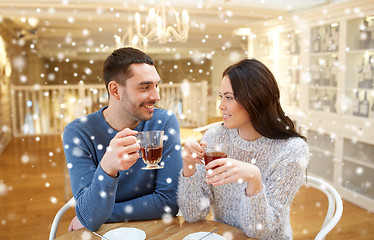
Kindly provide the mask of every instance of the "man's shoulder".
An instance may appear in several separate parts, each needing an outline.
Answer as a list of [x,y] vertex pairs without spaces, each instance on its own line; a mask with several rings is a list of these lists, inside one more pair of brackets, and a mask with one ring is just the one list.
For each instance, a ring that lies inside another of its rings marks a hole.
[[82,128],[86,128],[90,126],[96,126],[99,124],[100,120],[99,116],[101,109],[97,111],[77,118],[66,125],[65,129],[68,128],[76,128],[80,129]]
[[153,119],[168,118],[175,117],[175,114],[170,110],[168,110],[157,108],[154,109]]

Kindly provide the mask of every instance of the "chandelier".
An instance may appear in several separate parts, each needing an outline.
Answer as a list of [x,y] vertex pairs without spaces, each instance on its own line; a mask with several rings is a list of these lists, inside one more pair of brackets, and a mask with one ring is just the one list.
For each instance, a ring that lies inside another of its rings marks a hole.
[[127,31],[127,32],[124,33],[122,37],[121,37],[117,35],[114,36],[116,44],[116,47],[119,48],[125,46],[135,47],[140,48],[144,50],[146,50],[147,44],[146,39],[143,39],[143,41],[141,43],[139,38],[135,33],[134,35],[131,27],[129,27]]
[[[149,42],[153,42],[157,41],[160,43],[164,43],[174,41],[184,42],[188,39],[189,21],[189,16],[187,10],[184,9],[182,12],[182,17],[170,4],[170,3],[163,0],[161,5],[155,9],[151,8],[145,20],[145,23],[142,24],[140,15],[137,11],[134,15],[137,34],[143,41],[145,45]],[[167,20],[172,19],[173,15],[175,17],[175,21],[173,25],[167,25]],[[167,15],[172,17],[167,19]]]

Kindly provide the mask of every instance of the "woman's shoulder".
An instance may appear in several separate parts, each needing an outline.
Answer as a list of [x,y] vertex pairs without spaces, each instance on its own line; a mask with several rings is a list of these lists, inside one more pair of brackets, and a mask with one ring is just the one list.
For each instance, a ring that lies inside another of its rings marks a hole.
[[283,141],[284,143],[283,149],[283,153],[287,156],[288,159],[293,159],[296,161],[304,167],[308,164],[310,154],[309,149],[307,142],[303,139],[299,137],[293,137]]
[[214,136],[221,135],[225,135],[229,133],[230,131],[230,130],[224,127],[223,124],[218,124],[220,125],[215,125],[209,128],[204,135],[210,136],[211,135],[216,135]]

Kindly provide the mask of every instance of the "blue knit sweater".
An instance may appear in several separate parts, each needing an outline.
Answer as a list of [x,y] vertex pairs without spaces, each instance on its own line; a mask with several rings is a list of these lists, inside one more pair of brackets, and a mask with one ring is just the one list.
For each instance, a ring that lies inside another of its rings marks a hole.
[[176,215],[178,211],[176,196],[178,181],[178,174],[182,167],[182,160],[180,142],[180,133],[178,121],[174,114],[165,110],[155,109],[153,119],[141,122],[133,129],[138,131],[157,130],[164,130],[166,138],[164,142],[162,163],[165,168],[157,170],[141,170],[145,165],[140,157],[129,170],[120,171],[119,176],[114,178],[105,173],[99,164],[111,139],[118,133],[105,120],[103,114],[105,107],[96,112],[72,121],[65,128],[63,138],[64,149],[70,176],[73,195],[76,200],[76,214],[83,226],[92,231],[99,229],[104,222],[115,222],[163,218],[164,214]]

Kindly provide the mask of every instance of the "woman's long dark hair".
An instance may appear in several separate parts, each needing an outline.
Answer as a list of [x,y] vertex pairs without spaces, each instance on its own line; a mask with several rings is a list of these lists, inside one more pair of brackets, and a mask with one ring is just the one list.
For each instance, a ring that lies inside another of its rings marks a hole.
[[227,75],[229,77],[232,87],[235,99],[239,104],[243,105],[249,114],[253,127],[262,135],[271,139],[287,139],[293,137],[300,137],[306,140],[306,138],[298,133],[295,129],[292,120],[287,116],[285,114],[280,105],[280,95],[277,83],[271,71],[262,63],[255,59],[245,59],[228,67],[223,73],[223,77]]

